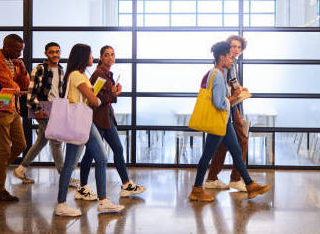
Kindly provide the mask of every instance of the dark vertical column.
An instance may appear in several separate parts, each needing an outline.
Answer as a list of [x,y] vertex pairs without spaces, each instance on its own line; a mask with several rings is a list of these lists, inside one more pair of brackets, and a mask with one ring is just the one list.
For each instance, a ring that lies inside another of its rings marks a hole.
[[[244,16],[243,11],[243,0],[239,0],[239,35],[243,36],[243,20]],[[243,84],[243,56],[241,53],[241,56],[239,58],[239,81],[242,86]]]
[[272,168],[275,168],[275,132],[272,132],[272,155],[271,162]]
[[[23,2],[23,36],[25,44],[25,47],[23,53],[23,59],[26,67],[30,75],[30,73],[32,69],[32,61],[31,63],[32,57],[32,0],[26,0],[24,1]],[[23,126],[26,140],[27,144],[27,148],[24,153],[25,154],[29,149],[32,145],[32,121],[29,119],[24,118],[23,121]]]
[[136,61],[137,57],[137,0],[133,0],[132,5],[133,3],[132,10],[133,8],[132,21],[132,101],[131,99],[132,107],[132,112],[131,125],[133,126],[131,142],[131,162],[132,164],[136,164],[136,139],[137,141],[136,123],[137,111],[136,113],[137,93],[137,74],[136,76],[137,70],[137,65]]

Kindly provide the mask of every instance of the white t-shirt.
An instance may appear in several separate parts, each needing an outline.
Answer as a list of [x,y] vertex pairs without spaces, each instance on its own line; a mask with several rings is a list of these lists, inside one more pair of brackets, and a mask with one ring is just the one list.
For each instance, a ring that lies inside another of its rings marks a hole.
[[51,72],[52,70],[53,75],[51,88],[48,98],[49,101],[53,101],[54,98],[59,98],[59,74],[58,67],[53,67],[55,68],[50,68]]

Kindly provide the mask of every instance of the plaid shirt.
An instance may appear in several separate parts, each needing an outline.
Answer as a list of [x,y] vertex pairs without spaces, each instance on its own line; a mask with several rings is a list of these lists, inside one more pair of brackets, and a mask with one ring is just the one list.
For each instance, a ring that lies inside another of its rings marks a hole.
[[[46,61],[43,63],[38,65],[32,70],[31,79],[30,83],[29,88],[30,93],[27,96],[27,106],[34,111],[38,111],[41,109],[39,101],[48,101],[48,97],[50,92],[53,78],[53,73],[46,62]],[[64,74],[63,69],[61,65],[58,65],[59,79],[59,96],[63,98],[63,91],[62,87],[63,83],[63,78]]]

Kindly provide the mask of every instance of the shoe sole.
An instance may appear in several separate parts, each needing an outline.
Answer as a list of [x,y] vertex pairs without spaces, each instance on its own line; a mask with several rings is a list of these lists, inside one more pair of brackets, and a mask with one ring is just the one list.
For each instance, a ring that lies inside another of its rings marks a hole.
[[205,184],[205,188],[208,189],[215,189],[228,190],[231,188],[229,187],[222,188],[220,187],[216,187],[206,186]]
[[131,195],[139,194],[143,193],[146,189],[146,188],[143,189],[139,191],[129,191],[131,192],[125,191],[121,191],[120,194],[121,197],[129,197]]
[[214,199],[204,199],[194,198],[189,196],[189,200],[192,201],[208,202],[212,202],[216,199],[212,198]]
[[59,213],[55,212],[55,215],[60,216],[76,217],[83,215],[81,213],[79,214],[73,214]]
[[87,197],[83,197],[83,196],[76,193],[74,196],[75,199],[78,200],[94,201],[98,200],[98,198],[93,198],[95,199],[90,198],[88,199]]
[[111,212],[109,213],[114,212],[118,212],[123,210],[125,208],[123,207],[119,208],[116,209],[114,208],[112,209],[113,208],[103,209],[98,209],[100,208],[97,209],[99,213],[100,211],[101,213],[104,212]]
[[34,181],[32,180],[25,180],[25,178],[24,177],[20,177],[16,172],[14,169],[13,174],[14,176],[19,179],[22,180],[23,183],[26,184],[34,184]]
[[248,196],[248,199],[252,199],[259,195],[261,195],[269,191],[271,187],[269,186],[268,186],[262,190],[258,191],[257,192],[252,195],[254,196]]
[[23,184],[34,184],[35,182],[34,181],[26,180],[22,179]]
[[190,201],[194,201],[205,202],[213,202],[214,200],[215,199],[210,200],[204,199],[194,199],[190,198],[189,197]]
[[247,192],[247,190],[241,189],[231,186],[228,186],[231,188],[236,190],[240,192]]

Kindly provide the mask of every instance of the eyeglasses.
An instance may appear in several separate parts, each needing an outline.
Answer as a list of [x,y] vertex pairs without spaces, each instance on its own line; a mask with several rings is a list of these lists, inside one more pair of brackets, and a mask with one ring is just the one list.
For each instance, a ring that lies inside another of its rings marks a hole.
[[47,53],[51,55],[57,53],[55,54],[59,54],[62,52],[59,50],[51,50],[47,52]]

